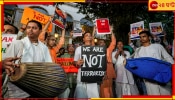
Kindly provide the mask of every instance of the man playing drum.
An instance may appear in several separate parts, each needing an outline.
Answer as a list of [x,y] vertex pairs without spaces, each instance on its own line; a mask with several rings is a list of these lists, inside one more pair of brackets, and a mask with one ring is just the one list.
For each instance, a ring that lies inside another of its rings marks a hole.
[[[43,43],[38,40],[39,34],[40,34],[42,30],[42,26],[41,23],[33,20],[32,20],[27,23],[26,31],[27,35],[24,39],[13,41],[7,50],[6,54],[5,54],[2,62],[2,66],[5,70],[8,75],[12,75],[13,72],[14,74],[14,68],[19,66],[16,61],[16,60],[20,58],[21,60],[21,62],[52,62],[52,61],[48,48]],[[8,88],[9,94],[5,97],[8,98],[22,98],[29,97],[29,94],[25,92],[13,84],[9,82],[8,83]]]

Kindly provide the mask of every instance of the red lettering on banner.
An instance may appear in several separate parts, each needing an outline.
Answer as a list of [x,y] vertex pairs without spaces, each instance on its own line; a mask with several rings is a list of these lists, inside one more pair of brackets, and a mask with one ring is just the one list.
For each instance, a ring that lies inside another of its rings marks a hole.
[[44,15],[38,14],[38,16],[34,10],[33,14],[34,13],[33,19],[37,20],[41,22],[45,23],[46,19],[45,17],[44,19]]
[[162,3],[162,7],[165,7],[165,3]]
[[12,42],[13,41],[13,37],[4,37],[2,40],[2,42]]
[[61,65],[61,66],[64,70],[66,73],[77,73],[78,72],[78,68],[76,68],[73,64],[74,59],[72,58],[57,58],[57,63]]
[[172,2],[170,3],[171,7],[175,7],[175,2]]
[[13,37],[9,37],[9,38],[8,42],[12,42],[13,41]]
[[170,4],[168,3],[166,3],[166,7],[169,7]]
[[165,7],[165,3],[159,3],[159,7]]

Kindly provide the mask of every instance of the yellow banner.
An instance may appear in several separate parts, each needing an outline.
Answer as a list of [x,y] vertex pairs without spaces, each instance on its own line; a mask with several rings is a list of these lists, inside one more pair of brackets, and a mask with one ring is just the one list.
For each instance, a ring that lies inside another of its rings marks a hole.
[[91,100],[172,100],[172,98],[91,98]]
[[175,10],[175,0],[149,0],[148,7],[149,9],[147,10],[152,11],[171,11]]
[[2,0],[0,0],[0,4],[3,4],[4,1]]

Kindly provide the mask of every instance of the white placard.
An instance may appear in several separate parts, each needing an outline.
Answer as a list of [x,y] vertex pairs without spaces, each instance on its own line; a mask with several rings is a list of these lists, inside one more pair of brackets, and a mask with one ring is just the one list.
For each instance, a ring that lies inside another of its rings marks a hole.
[[16,41],[17,35],[18,34],[9,34],[6,33],[2,34],[2,48],[1,51],[3,56],[6,52],[6,50],[15,39]]
[[141,22],[138,22],[130,24],[130,31],[131,33],[130,38],[134,39],[132,38],[138,38],[139,37],[139,33],[144,30],[144,21],[139,21]]
[[157,35],[161,34],[163,30],[162,23],[163,22],[155,22],[153,23],[149,23],[150,32],[155,35]]

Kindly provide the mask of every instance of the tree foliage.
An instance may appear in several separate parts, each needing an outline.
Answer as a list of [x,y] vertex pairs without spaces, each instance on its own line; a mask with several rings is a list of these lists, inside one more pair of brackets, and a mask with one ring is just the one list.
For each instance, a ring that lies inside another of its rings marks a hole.
[[173,35],[174,31],[173,26],[174,26],[173,22],[174,16],[173,12],[149,12],[148,10],[147,3],[129,4],[131,3],[78,3],[77,6],[79,9],[79,13],[87,14],[86,15],[88,19],[89,17],[92,21],[93,20],[97,18],[109,18],[110,24],[113,25],[115,34],[117,39],[119,39],[123,40],[126,45],[128,40],[127,36],[129,35],[127,35],[130,30],[130,24],[133,23],[140,21],[144,21],[145,25],[145,28],[149,28],[149,23],[154,22],[162,22],[163,24],[164,29],[167,33],[167,38],[172,41],[174,34]]

